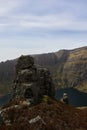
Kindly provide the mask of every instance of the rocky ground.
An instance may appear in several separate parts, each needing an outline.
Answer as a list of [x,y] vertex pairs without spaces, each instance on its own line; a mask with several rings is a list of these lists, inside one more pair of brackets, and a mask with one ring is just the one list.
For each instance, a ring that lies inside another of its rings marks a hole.
[[1,116],[3,117],[3,121],[1,125],[0,126],[0,130],[87,130],[87,109],[81,109],[83,110],[77,109],[75,108],[67,105],[61,102],[57,101],[51,99],[46,97],[45,99],[43,98],[41,103],[40,103],[37,105],[33,106],[29,106],[29,104],[23,102],[22,100],[21,102],[17,100],[18,101],[11,102],[2,108]]

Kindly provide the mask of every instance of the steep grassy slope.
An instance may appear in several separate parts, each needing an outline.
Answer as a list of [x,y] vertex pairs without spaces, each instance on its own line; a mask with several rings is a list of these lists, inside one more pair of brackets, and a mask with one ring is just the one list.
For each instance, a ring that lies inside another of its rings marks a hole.
[[[80,48],[72,50],[61,50],[55,53],[42,55],[38,55],[38,59],[36,55],[35,57],[35,60],[36,64],[42,65],[48,67],[50,70],[53,76],[53,78],[55,82],[57,87],[75,87],[79,89],[80,90],[87,91],[87,47],[82,47],[84,48]],[[52,62],[51,64],[49,63]]]
[[60,70],[57,65],[56,69],[57,70],[56,72],[57,80],[58,78],[60,82],[58,82],[59,85],[64,87],[64,86],[67,87],[77,87],[79,89],[83,90],[87,90],[87,83],[86,85],[87,81],[87,47],[83,47],[83,48],[76,49],[69,51],[68,50],[68,55],[66,61],[62,60],[64,62],[58,66],[61,66],[62,70],[61,68],[61,73]]

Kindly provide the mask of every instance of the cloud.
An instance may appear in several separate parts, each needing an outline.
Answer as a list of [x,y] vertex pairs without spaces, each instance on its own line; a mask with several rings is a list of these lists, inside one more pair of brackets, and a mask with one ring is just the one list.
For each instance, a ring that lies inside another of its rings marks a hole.
[[67,16],[67,18],[68,19],[61,17],[63,16],[55,15],[49,15],[51,16],[46,16],[38,17],[38,16],[34,18],[34,20],[31,19],[30,21],[28,20],[24,20],[20,22],[20,27],[22,28],[26,28],[24,29],[28,28],[26,29],[33,28],[39,28],[44,29],[44,28],[46,29],[53,30],[57,29],[55,30],[69,30],[73,31],[71,30],[80,31],[87,31],[87,21],[78,21],[78,20],[73,18],[71,19],[68,18],[70,16]]
[[[55,51],[58,47],[59,49],[64,48],[69,48],[77,46],[86,45],[87,39],[87,9],[86,4],[87,6],[87,0],[0,0],[0,47],[4,49],[5,48],[6,53],[11,52],[9,55],[12,53],[13,56],[17,56],[23,52],[38,53],[49,51]],[[18,50],[18,48],[20,53],[16,53],[16,50]],[[11,50],[13,50],[14,54],[13,54]],[[0,51],[2,53],[4,52]]]
[[22,0],[20,1],[21,0],[16,1],[18,0],[13,1],[15,0],[0,0],[0,16],[5,16],[10,13],[18,7],[20,6],[20,2],[22,2]]
[[[80,1],[82,0],[77,1],[59,0],[51,0],[53,1],[47,0],[42,1],[40,0],[34,1],[28,0],[22,1],[24,0],[1,0],[0,9],[0,31],[3,32],[7,31],[8,32],[16,32],[32,31],[38,29],[42,31],[45,29],[49,31],[58,30],[63,31],[67,30],[68,31],[87,31],[87,19],[80,19],[80,15],[81,13],[81,18],[87,12],[85,8],[86,8],[85,3],[87,3],[85,0],[83,0],[84,2]],[[79,1],[79,5],[78,3]],[[84,6],[84,10],[83,8]],[[41,14],[42,12],[42,16]]]
[[[16,58],[22,55],[37,54],[52,52],[55,52],[61,49],[70,49],[79,47],[84,45],[85,46],[87,45],[87,41],[85,38],[83,43],[83,39],[76,38],[74,39],[70,38],[66,39],[64,36],[61,41],[61,38],[57,38],[55,39],[51,38],[43,39],[45,38],[41,38],[31,39],[33,38],[26,39],[22,40],[24,39],[16,39],[14,40],[10,39],[0,40],[0,61],[4,61],[8,59],[10,59],[8,60]],[[15,41],[14,42],[14,43],[11,42]]]
[[[45,31],[43,30],[47,31],[51,31],[51,32],[55,30],[60,31],[78,31],[82,32],[87,31],[87,21],[85,20],[79,20],[75,18],[71,18],[71,16],[69,15],[66,16],[66,13],[64,16],[64,14],[62,15],[53,15],[37,16],[31,16],[33,15],[28,16],[24,16],[20,17],[19,15],[19,17],[13,16],[9,18],[4,19],[4,21],[2,22],[0,22],[0,32],[7,32],[13,34],[17,35],[16,34],[16,33],[21,32],[21,33],[24,32],[31,32],[31,33],[37,30],[37,31],[39,30],[43,32]],[[12,33],[13,32],[15,33]]]

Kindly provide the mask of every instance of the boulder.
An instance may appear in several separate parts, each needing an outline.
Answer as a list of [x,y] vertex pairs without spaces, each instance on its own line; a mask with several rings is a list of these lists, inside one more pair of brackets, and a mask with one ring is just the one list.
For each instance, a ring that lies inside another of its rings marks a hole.
[[66,104],[69,104],[68,94],[67,93],[63,93],[63,97],[61,99],[62,102]]
[[16,65],[16,73],[18,73],[18,72],[27,68],[33,67],[32,66],[34,63],[34,59],[30,56],[23,56],[22,54],[21,58],[20,56]]

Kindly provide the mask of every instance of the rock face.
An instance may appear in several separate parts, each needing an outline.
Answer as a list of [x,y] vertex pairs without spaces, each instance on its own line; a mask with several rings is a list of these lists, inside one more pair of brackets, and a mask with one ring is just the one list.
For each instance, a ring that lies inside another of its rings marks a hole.
[[34,65],[34,59],[30,56],[21,56],[18,60],[16,66],[16,75],[14,83],[15,84],[14,89],[14,95],[16,98],[20,98],[21,97],[33,100],[33,102],[37,103],[41,98],[43,95],[47,95],[51,97],[54,97],[54,89],[55,89],[53,85],[52,79],[49,71],[47,70],[49,69],[43,68],[39,68]]
[[[53,54],[42,55],[38,55],[38,57],[36,54],[35,60],[36,64],[43,65],[43,66],[47,66],[50,70],[52,74],[54,81],[55,82],[57,87],[61,88],[72,87],[77,88],[77,89],[82,91],[87,92],[87,46],[85,47],[78,48],[71,50],[61,50],[55,53],[54,54],[56,56],[53,56]],[[52,63],[54,64],[50,65],[50,60]],[[52,56],[53,58],[55,60],[52,60]],[[45,59],[46,56],[46,60]],[[49,58],[50,56],[50,59]]]

